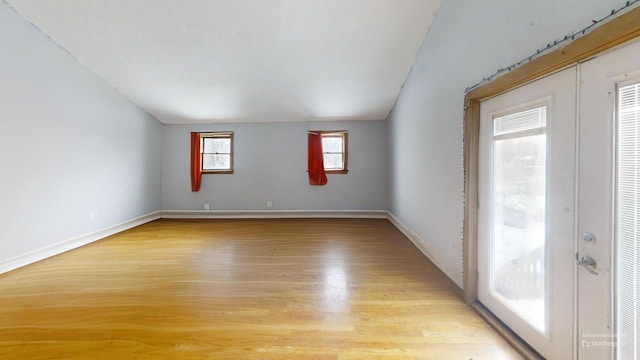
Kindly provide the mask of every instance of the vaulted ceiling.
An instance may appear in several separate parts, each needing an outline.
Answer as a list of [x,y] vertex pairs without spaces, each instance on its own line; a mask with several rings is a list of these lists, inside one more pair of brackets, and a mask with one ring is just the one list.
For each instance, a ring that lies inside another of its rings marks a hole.
[[441,0],[74,0],[5,0],[23,16],[125,96],[164,123],[200,123],[246,121],[257,122],[325,120],[384,120],[392,108],[412,65]]

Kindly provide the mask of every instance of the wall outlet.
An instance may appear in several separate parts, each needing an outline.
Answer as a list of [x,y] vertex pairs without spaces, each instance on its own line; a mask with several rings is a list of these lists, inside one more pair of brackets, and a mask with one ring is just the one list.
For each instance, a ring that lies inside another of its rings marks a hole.
[[95,210],[94,210],[90,212],[89,215],[90,218],[96,218],[99,214],[99,212]]
[[210,205],[209,203],[205,203],[204,206],[204,210],[206,211],[210,210]]
[[267,208],[272,208],[273,205],[272,200],[268,200],[267,203]]

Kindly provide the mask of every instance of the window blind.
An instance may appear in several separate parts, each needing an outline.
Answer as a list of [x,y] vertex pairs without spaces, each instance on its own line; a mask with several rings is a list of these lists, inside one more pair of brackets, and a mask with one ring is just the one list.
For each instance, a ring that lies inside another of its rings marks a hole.
[[639,342],[640,288],[640,273],[638,263],[640,259],[639,229],[640,225],[640,215],[639,211],[640,197],[640,82],[632,85],[620,87],[618,91],[617,180],[617,214],[616,218],[617,258],[616,310],[617,314],[617,359],[640,359]]
[[494,118],[494,136],[497,136],[514,133],[546,127],[546,106],[536,108],[515,113],[500,117]]

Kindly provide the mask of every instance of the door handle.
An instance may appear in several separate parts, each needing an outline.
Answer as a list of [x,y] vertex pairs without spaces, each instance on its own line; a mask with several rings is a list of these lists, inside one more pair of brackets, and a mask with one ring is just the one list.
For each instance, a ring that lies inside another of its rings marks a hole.
[[580,259],[578,259],[578,255],[576,252],[576,261],[577,265],[582,266],[590,273],[594,275],[599,275],[599,273],[594,270],[596,268],[597,264],[596,262],[592,257],[588,256],[584,256]]

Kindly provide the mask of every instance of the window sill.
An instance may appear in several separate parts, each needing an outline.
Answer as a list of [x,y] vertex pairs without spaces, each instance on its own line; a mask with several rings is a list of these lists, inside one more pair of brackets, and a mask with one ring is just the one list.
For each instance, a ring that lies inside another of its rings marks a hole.
[[218,171],[202,171],[202,173],[203,175],[208,174],[234,174],[234,170],[220,170]]
[[348,170],[325,170],[325,172],[327,175],[336,174],[347,174],[348,172]]

